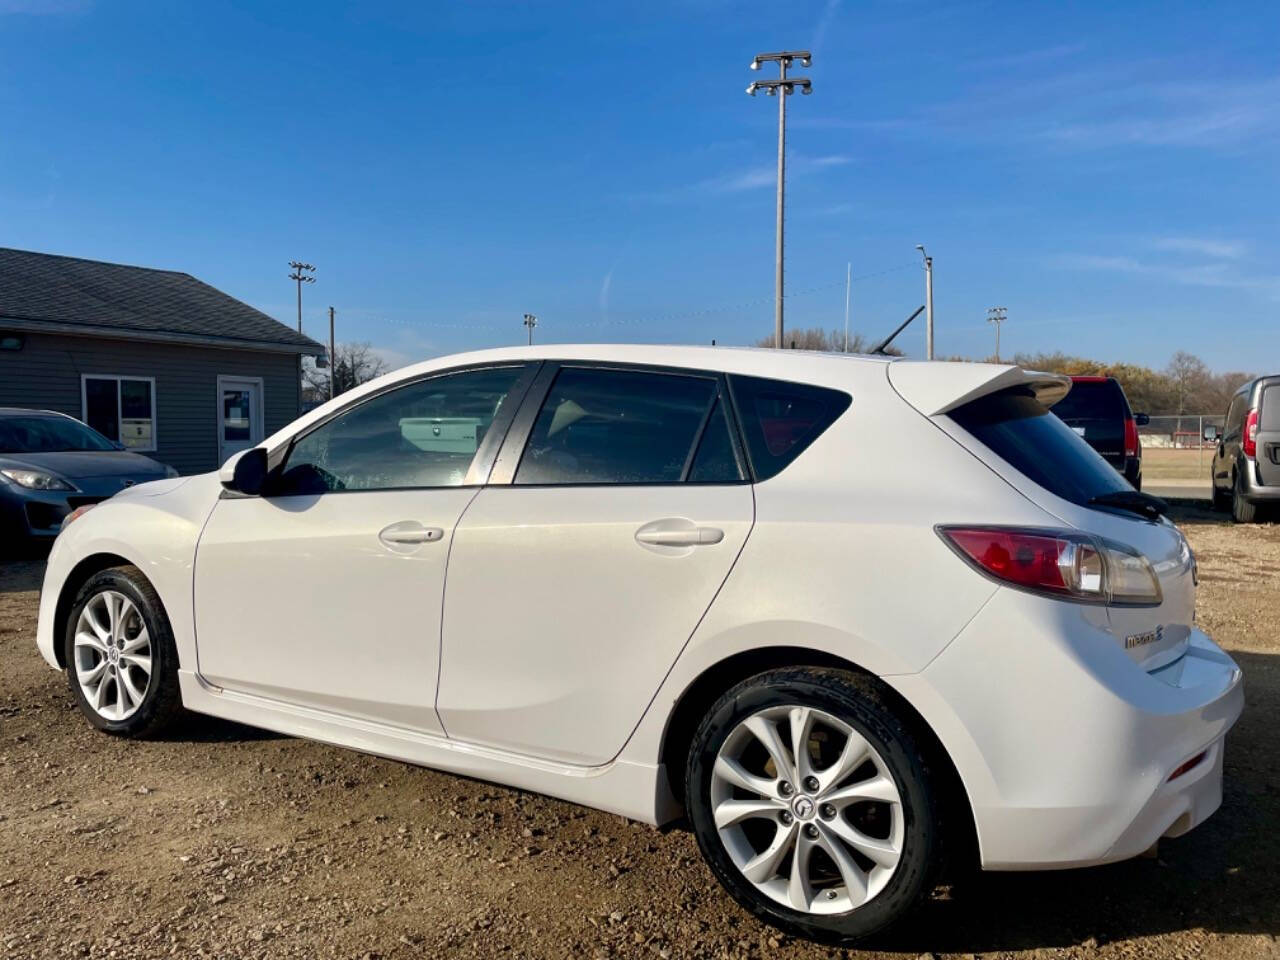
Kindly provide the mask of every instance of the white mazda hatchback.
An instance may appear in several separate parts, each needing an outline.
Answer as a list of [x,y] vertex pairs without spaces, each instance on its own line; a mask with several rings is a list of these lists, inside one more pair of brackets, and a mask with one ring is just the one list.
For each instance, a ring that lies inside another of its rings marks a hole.
[[712,869],[731,895],[751,913],[801,936],[844,942],[885,927],[926,894],[948,858],[999,871],[1089,865],[1130,857],[1195,827],[1220,805],[1224,737],[1243,707],[1241,671],[1194,623],[1196,559],[1159,501],[1135,491],[1048,408],[1071,387],[1067,378],[998,365],[912,362],[783,351],[634,346],[549,346],[483,352],[431,360],[368,383],[311,412],[210,475],[141,484],[70,518],[51,552],[39,610],[38,647],[50,664],[65,670],[81,710],[98,729],[127,736],[153,735],[182,708],[549,794],[657,825],[685,815]]

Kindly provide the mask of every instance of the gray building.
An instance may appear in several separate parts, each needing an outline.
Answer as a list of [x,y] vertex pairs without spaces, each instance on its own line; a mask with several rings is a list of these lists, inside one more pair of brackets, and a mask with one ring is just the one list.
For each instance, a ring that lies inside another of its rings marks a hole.
[[185,474],[213,470],[232,453],[256,443],[299,415],[301,404],[301,357],[324,355],[324,347],[270,317],[185,273],[0,248],[0,405],[57,410],[72,415],[128,448],[170,465]]

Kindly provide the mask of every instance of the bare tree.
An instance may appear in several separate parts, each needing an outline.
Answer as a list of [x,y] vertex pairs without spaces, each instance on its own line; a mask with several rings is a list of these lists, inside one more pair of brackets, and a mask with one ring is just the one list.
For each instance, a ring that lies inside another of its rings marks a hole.
[[[795,349],[833,352],[844,352],[844,332],[838,329],[826,330],[819,327],[790,330],[786,335],[786,345],[788,349],[794,345]],[[872,348],[876,343],[860,333],[850,333],[848,353],[864,353]],[[775,338],[771,335],[757,340],[754,345],[760,347],[774,347]],[[887,355],[902,356],[903,352],[895,346],[891,345],[884,351]]]
[[317,368],[312,358],[304,358],[302,374],[303,405],[310,407],[329,399],[329,383],[332,375],[334,384],[334,397],[354,387],[377,377],[388,371],[386,360],[374,353],[370,343],[366,342],[340,343],[335,346],[335,355],[327,368]]

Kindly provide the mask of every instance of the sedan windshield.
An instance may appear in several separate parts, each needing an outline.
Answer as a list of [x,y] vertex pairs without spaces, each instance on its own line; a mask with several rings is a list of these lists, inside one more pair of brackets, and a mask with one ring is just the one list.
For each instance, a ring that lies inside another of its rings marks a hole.
[[36,453],[82,451],[109,451],[117,449],[112,442],[97,432],[74,419],[52,416],[13,416],[0,418],[0,453]]

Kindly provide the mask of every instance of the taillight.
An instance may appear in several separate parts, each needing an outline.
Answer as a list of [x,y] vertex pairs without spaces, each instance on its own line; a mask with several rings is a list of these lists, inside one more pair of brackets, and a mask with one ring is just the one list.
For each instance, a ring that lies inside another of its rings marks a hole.
[[990,577],[1022,589],[1079,601],[1121,605],[1155,605],[1161,603],[1162,596],[1157,577],[1147,559],[1131,547],[1072,531],[987,527],[939,526],[938,532],[960,556]]
[[1137,457],[1139,454],[1139,438],[1136,421],[1131,417],[1125,420],[1124,425],[1124,444],[1126,457]]
[[1259,413],[1257,409],[1253,409],[1248,412],[1244,426],[1242,442],[1242,450],[1245,456],[1255,458],[1256,454]]

